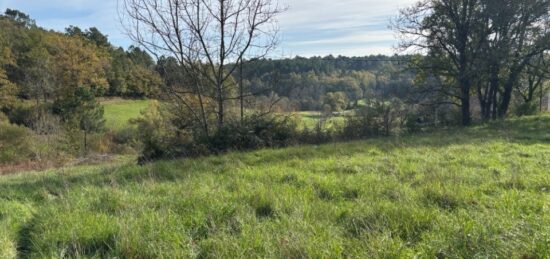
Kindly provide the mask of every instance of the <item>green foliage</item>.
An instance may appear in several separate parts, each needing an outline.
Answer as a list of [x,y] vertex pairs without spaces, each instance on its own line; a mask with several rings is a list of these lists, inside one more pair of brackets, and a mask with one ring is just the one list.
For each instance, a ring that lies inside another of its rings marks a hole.
[[2,67],[0,65],[0,110],[3,110],[8,109],[12,107],[16,101],[16,89],[17,91],[16,85],[9,81],[7,77],[6,73]]
[[119,96],[135,98],[153,97],[158,95],[160,89],[163,84],[162,79],[158,73],[152,69],[154,63],[148,54],[138,48],[132,47],[126,52],[122,49],[111,50],[110,54],[112,58],[110,71],[109,69],[108,73],[109,86],[108,95],[113,96]]
[[17,257],[174,258],[410,258],[414,257],[435,258],[547,258],[550,254],[550,220],[547,201],[550,197],[550,179],[548,172],[550,157],[550,116],[522,118],[492,123],[477,127],[442,130],[427,134],[346,143],[233,153],[217,156],[136,166],[128,163],[79,167],[0,177],[0,257],[9,258]]
[[165,107],[160,106],[157,102],[151,102],[149,108],[142,112],[142,118],[131,120],[137,127],[138,137],[143,147],[140,158],[140,163],[162,159],[171,159],[181,157],[192,157],[223,153],[229,151],[258,149],[262,148],[283,147],[294,143],[297,135],[297,126],[291,119],[267,115],[254,115],[248,116],[242,121],[233,121],[228,123],[209,136],[195,134],[187,129],[178,129],[177,119],[168,113]]
[[247,117],[243,121],[229,123],[213,135],[199,140],[208,147],[211,152],[216,153],[224,152],[232,150],[247,150],[265,148],[284,147],[292,144],[297,134],[297,125],[287,117],[281,118],[271,115],[252,115]]
[[538,102],[536,101],[532,101],[530,102],[525,102],[520,104],[516,107],[515,108],[515,114],[518,116],[523,116],[534,115],[538,113],[540,107]]
[[0,119],[0,165],[8,163],[15,163],[31,159],[33,154],[32,151],[32,138],[30,132],[27,128],[20,126],[14,125]]
[[19,103],[10,108],[6,114],[11,122],[14,124],[25,126],[30,128],[32,126],[33,122],[36,118],[37,117],[36,108],[32,106],[25,103]]
[[325,96],[324,100],[324,104],[329,106],[330,107],[330,111],[335,112],[341,112],[345,110],[347,108],[348,104],[348,99],[345,93],[343,92],[335,92],[333,93],[329,93]]
[[378,101],[376,100],[368,102],[365,107],[359,109],[354,115],[348,116],[342,135],[349,139],[353,139],[377,136],[384,135],[388,136],[393,133],[400,133],[408,118],[405,105],[397,99],[393,99],[389,101]]
[[138,138],[142,144],[142,149],[140,158],[140,162],[144,162],[154,160],[166,158],[173,158],[178,155],[179,151],[184,144],[182,142],[178,137],[177,130],[173,125],[169,115],[159,102],[155,101],[152,101],[146,110],[141,111],[141,117],[136,119],[132,119],[131,123],[137,125]]
[[0,32],[0,110],[4,111],[10,109],[15,104],[16,100],[17,88],[16,84],[10,81],[6,71],[6,67],[9,66],[14,65],[14,59],[10,49],[5,47],[4,36]]
[[54,104],[54,111],[62,117],[65,122],[74,127],[86,132],[98,132],[104,129],[105,121],[103,118],[104,113],[104,109],[96,99],[93,93],[88,89],[84,87],[78,87],[73,94],[68,96],[64,99],[60,100]]
[[104,109],[96,99],[93,93],[87,87],[78,87],[73,94],[68,95],[54,103],[54,110],[63,120],[70,129],[71,130],[75,129],[80,130],[84,133],[83,139],[84,145],[84,152],[88,153],[88,136],[89,134],[103,131],[105,126]]
[[45,30],[35,25],[34,21],[27,15],[16,10],[7,10],[5,15],[0,15],[0,63],[0,99],[3,106],[7,104],[6,96],[18,95],[24,98],[32,98],[46,103],[67,92],[72,92],[75,88],[84,86],[94,90],[99,95],[121,96],[138,98],[149,97],[156,95],[163,82],[159,75],[155,70],[155,63],[147,53],[136,47],[131,47],[127,50],[114,48],[109,42],[107,36],[94,27],[85,30],[72,26],[66,29],[65,34]]
[[[326,102],[326,94],[341,92],[346,96],[347,101],[357,105],[362,99],[376,92],[387,95],[403,96],[410,93],[411,82],[415,75],[412,71],[405,70],[406,65],[398,62],[392,62],[392,59],[407,60],[409,56],[390,57],[386,56],[346,57],[336,57],[328,56],[307,58],[297,57],[292,59],[272,60],[262,60],[246,63],[243,70],[246,88],[256,93],[267,94],[274,92],[279,96],[288,98],[293,108],[286,111],[322,111]],[[344,105],[336,105],[344,109],[348,108],[348,102]]]

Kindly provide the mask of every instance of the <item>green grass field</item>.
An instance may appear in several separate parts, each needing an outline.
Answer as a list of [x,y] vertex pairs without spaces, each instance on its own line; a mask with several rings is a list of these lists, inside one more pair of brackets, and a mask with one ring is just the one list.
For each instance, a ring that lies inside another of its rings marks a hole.
[[[322,116],[319,112],[311,111],[308,111],[304,112],[300,112],[294,113],[300,117],[304,127],[311,129],[318,127],[319,122]],[[335,116],[328,118],[326,122],[325,123],[324,128],[325,128],[329,129],[334,127],[343,126],[345,122],[345,117],[336,115]]]
[[398,138],[383,138],[365,141],[229,154],[223,156],[155,163],[144,167],[124,163],[105,166],[81,167],[0,177],[0,258],[55,258],[59,257],[132,258],[343,258],[347,257],[370,258],[418,257],[423,258],[550,258],[550,116],[518,119],[465,129],[456,129]]
[[134,100],[114,99],[106,100],[101,102],[104,107],[106,124],[106,127],[110,129],[119,129],[123,128],[127,126],[130,119],[138,118],[142,110],[146,109],[151,101],[149,100]]

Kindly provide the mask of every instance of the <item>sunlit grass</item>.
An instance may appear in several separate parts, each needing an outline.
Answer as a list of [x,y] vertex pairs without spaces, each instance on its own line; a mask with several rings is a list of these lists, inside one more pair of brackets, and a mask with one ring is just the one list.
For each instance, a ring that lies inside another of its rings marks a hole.
[[134,100],[114,99],[109,100],[105,100],[101,102],[105,110],[104,117],[106,121],[106,127],[109,129],[120,129],[126,127],[128,124],[130,119],[132,119],[140,117],[140,112],[148,107],[150,100]]
[[310,129],[314,129],[318,127],[321,119],[325,120],[323,125],[320,126],[325,129],[330,129],[343,126],[345,122],[345,118],[340,115],[334,115],[330,117],[326,118],[322,118],[323,116],[321,112],[311,111],[304,112],[300,112],[294,113],[301,118],[301,122],[302,120],[303,127]]
[[544,258],[550,255],[550,116],[518,119],[465,129],[457,129],[397,138],[384,138],[365,141],[229,154],[217,157],[161,162],[142,167],[132,165],[90,166],[4,177],[0,178],[0,258],[26,257],[35,258],[79,257],[162,258],[202,257],[211,258],[345,258],[415,257],[486,258]]

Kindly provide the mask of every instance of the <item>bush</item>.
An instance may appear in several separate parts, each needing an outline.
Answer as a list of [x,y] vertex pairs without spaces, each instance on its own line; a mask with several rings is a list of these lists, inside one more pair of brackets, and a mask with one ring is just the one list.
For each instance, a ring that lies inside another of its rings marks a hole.
[[11,163],[15,163],[26,160],[31,159],[33,156],[31,141],[32,141],[32,136],[27,128],[21,126],[15,125],[5,122],[0,122],[0,164]]
[[28,127],[31,127],[37,116],[36,112],[37,108],[33,106],[25,105],[17,105],[7,113],[7,115],[11,123]]
[[137,135],[142,144],[141,154],[139,158],[139,163],[141,164],[150,161],[181,156],[181,146],[185,145],[178,136],[182,136],[176,128],[170,119],[171,116],[163,110],[158,102],[153,101],[146,110],[142,111],[142,118],[132,120],[131,123],[137,126]]
[[154,102],[148,109],[142,113],[143,117],[132,122],[137,126],[138,138],[142,145],[141,155],[139,159],[140,163],[162,159],[171,159],[179,157],[194,157],[221,153],[233,150],[248,150],[272,147],[282,147],[290,145],[295,141],[297,134],[297,124],[289,118],[283,118],[272,116],[260,116],[254,115],[246,118],[243,122],[231,121],[211,135],[207,136],[195,133],[200,131],[194,131],[192,126],[184,127],[178,126],[180,122]]
[[531,102],[525,102],[521,104],[518,105],[515,110],[515,114],[518,116],[525,116],[534,115],[538,113],[539,111],[539,106],[537,102],[533,101]]
[[218,153],[233,150],[247,150],[271,147],[282,147],[290,145],[294,141],[297,134],[297,124],[287,117],[281,119],[274,116],[260,116],[254,115],[244,119],[243,122],[233,122],[226,124],[223,128],[219,130],[212,137],[203,138],[200,142],[204,143],[212,153]]
[[333,140],[334,140],[335,136],[331,134],[331,132],[327,130],[324,129],[321,125],[317,125],[312,129],[305,127],[300,133],[297,138],[297,142],[305,144],[320,144],[329,142]]
[[0,112],[0,123],[5,122],[9,122],[9,119],[4,113]]

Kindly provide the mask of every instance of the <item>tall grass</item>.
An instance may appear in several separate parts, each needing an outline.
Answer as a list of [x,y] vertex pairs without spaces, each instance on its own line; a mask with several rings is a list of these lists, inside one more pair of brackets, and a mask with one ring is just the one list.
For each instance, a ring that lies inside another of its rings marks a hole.
[[32,258],[59,257],[180,258],[184,257],[229,258],[239,257],[298,258],[444,257],[459,258],[486,257],[545,258],[550,256],[550,116],[510,120],[466,129],[449,130],[398,138],[383,138],[366,141],[230,154],[189,160],[160,162],[141,167],[130,164],[123,165],[78,167],[39,173],[30,173],[0,178],[0,258],[28,257]]

